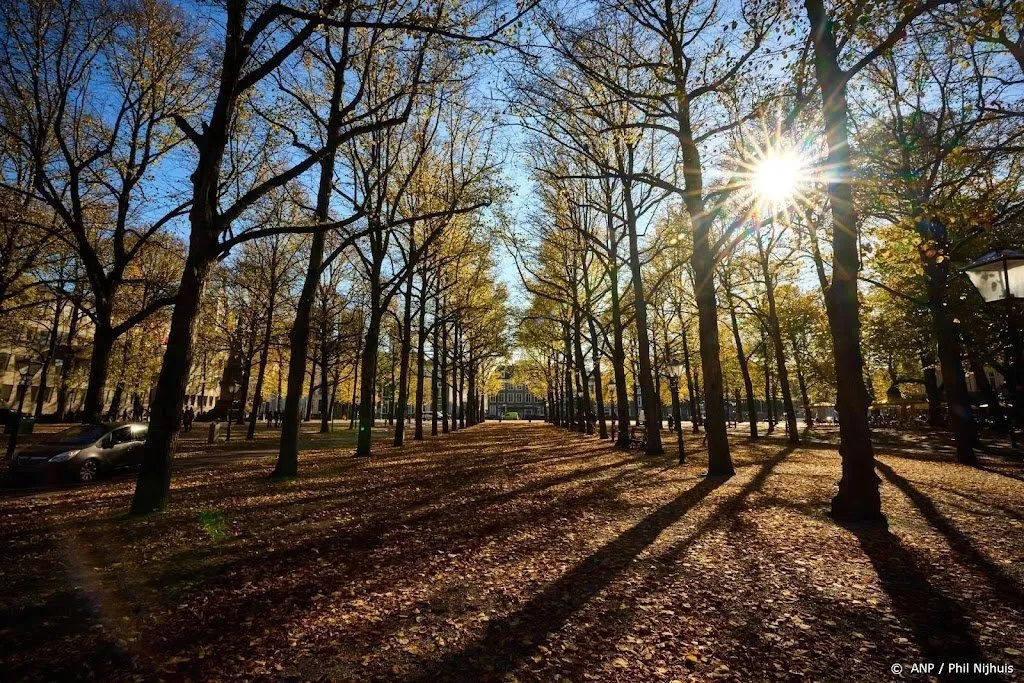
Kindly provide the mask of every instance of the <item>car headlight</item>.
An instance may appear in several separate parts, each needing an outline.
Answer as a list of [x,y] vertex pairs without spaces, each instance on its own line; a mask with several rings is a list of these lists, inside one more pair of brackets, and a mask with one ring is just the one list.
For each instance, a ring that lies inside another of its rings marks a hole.
[[77,450],[72,450],[65,452],[61,453],[50,458],[49,462],[56,463],[65,462],[76,456],[80,452]]

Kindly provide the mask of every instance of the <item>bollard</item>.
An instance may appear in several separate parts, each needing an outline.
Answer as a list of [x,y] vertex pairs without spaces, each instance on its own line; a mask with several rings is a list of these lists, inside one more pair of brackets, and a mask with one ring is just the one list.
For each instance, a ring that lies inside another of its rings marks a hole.
[[219,421],[212,421],[209,426],[207,444],[213,444],[216,440],[217,434],[219,426]]

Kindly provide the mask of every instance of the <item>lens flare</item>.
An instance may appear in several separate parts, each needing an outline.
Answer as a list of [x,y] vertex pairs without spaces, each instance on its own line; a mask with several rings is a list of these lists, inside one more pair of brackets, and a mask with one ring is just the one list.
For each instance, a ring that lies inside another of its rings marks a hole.
[[753,169],[752,188],[756,196],[764,203],[775,206],[783,204],[791,200],[796,195],[800,188],[803,172],[803,166],[798,156],[793,152],[773,150],[757,162]]

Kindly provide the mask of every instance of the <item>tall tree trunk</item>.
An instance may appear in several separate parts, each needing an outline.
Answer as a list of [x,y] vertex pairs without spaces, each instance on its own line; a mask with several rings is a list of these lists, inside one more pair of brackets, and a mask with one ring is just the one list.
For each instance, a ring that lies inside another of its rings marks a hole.
[[577,306],[574,310],[573,328],[576,359],[579,370],[582,395],[582,402],[581,431],[589,435],[593,435],[593,428],[592,409],[589,385],[589,379],[586,371],[584,355],[582,349],[582,323],[580,310]]
[[948,417],[954,433],[957,461],[964,464],[975,465],[978,461],[973,447],[977,436],[976,427],[967,390],[960,339],[946,303],[946,284],[948,280],[948,259],[939,262],[922,254],[922,259],[928,287],[928,304],[938,349],[939,364],[948,407]]
[[760,262],[762,274],[765,282],[768,307],[768,333],[773,345],[776,366],[777,380],[781,391],[786,421],[788,443],[794,445],[800,443],[794,404],[789,383],[788,370],[786,364],[785,353],[776,305],[774,279],[770,271],[769,256],[763,247],[760,232],[756,239],[760,255]]
[[188,251],[172,314],[166,349],[151,408],[148,435],[138,479],[131,506],[131,513],[135,515],[145,514],[164,507],[169,499],[172,460],[176,445],[192,359],[195,331],[206,281],[217,256],[217,232],[212,224],[212,201],[216,186],[209,186],[209,195],[211,202],[194,205],[192,211],[192,229]]
[[113,348],[115,337],[110,318],[111,312],[108,305],[98,303],[94,312],[94,332],[91,358],[83,411],[83,422],[97,422],[101,420],[110,359]]
[[423,440],[423,409],[425,389],[425,347],[428,331],[426,325],[426,315],[428,283],[426,275],[426,267],[420,271],[421,297],[418,314],[417,367],[416,371],[417,381],[417,386],[415,398],[415,421],[414,440]]
[[772,397],[772,372],[770,356],[771,352],[768,345],[767,332],[764,325],[761,326],[761,346],[763,367],[764,383],[764,390],[766,414],[766,420],[768,424],[766,434],[770,435],[774,433],[776,423],[775,414],[775,407]]
[[852,197],[853,172],[849,149],[849,113],[846,89],[846,76],[840,67],[834,28],[826,13],[823,0],[804,0],[810,26],[816,78],[822,96],[825,136],[828,148],[827,163],[830,173],[827,189],[833,226],[832,252],[833,262],[832,279],[825,296],[836,371],[837,409],[839,420],[842,475],[831,508],[832,517],[847,522],[884,523],[879,490],[880,480],[874,469],[874,454],[868,415],[869,398],[863,377],[863,359],[860,346],[860,320],[857,288],[859,223]]
[[377,365],[379,338],[379,330],[383,313],[382,306],[382,293],[378,272],[372,272],[370,280],[369,322],[365,335],[361,372],[362,376],[359,411],[359,430],[357,436],[356,456],[368,457],[371,452],[372,431],[375,421],[374,398],[374,388],[377,378]]
[[442,433],[449,434],[449,400],[448,377],[448,331],[446,323],[442,323],[441,328],[441,384],[440,389],[441,393]]
[[271,286],[268,299],[267,318],[258,361],[257,374],[251,411],[246,438],[250,441],[254,438],[259,409],[263,402],[263,385],[269,357],[270,346],[273,330],[273,319],[277,289],[276,284]]
[[[406,293],[404,303],[400,352],[400,370],[399,374],[397,403],[394,408],[394,432],[393,445],[397,447],[404,445],[406,416],[409,399],[409,381],[412,341],[412,307],[414,271],[412,264],[408,264],[406,278]],[[413,233],[410,232],[409,253],[413,252],[414,246]]]
[[936,360],[931,349],[924,349],[920,355],[924,383],[928,404],[928,416],[929,426],[937,428],[943,426],[942,409],[942,391],[938,383],[936,367]]
[[613,227],[611,214],[609,211],[608,228],[610,232],[609,263],[610,297],[613,333],[612,368],[616,391],[616,447],[623,449],[629,449],[629,398],[627,389],[625,348],[623,339],[624,327],[621,315],[618,275],[617,241]]
[[751,439],[759,438],[757,422],[757,415],[755,399],[748,359],[745,353],[739,327],[735,303],[727,285],[726,295],[734,341],[737,352],[737,358],[740,369],[745,391],[749,425],[749,435]]
[[[58,390],[57,419],[62,422],[66,420],[68,408],[69,381],[73,363],[69,353],[63,360],[60,371],[60,380]],[[74,339],[77,333],[81,312],[77,299],[73,304],[68,330],[65,340],[65,347],[70,351]]]
[[698,337],[705,398],[705,415],[704,424],[708,450],[708,475],[713,476],[732,476],[734,472],[728,439],[724,405],[724,382],[720,358],[720,346],[718,326],[718,311],[714,280],[716,256],[712,251],[710,234],[714,217],[705,208],[702,161],[699,148],[694,139],[691,121],[690,102],[685,89],[689,67],[684,55],[682,44],[672,44],[671,49],[672,72],[675,80],[676,132],[682,160],[685,192],[683,198],[692,226],[692,246],[691,263],[694,285],[694,296],[698,311]]
[[[623,179],[623,197],[626,210],[626,221],[629,250],[629,262],[632,275],[632,285],[634,297],[634,313],[637,334],[640,390],[645,412],[646,434],[646,443],[645,454],[650,455],[660,455],[664,452],[660,432],[657,427],[660,421],[659,401],[654,389],[653,370],[650,354],[650,342],[647,315],[647,304],[642,280],[637,227],[637,219],[632,194],[632,183]],[[632,168],[631,161],[627,168]],[[628,153],[632,157],[632,149]]]
[[[467,387],[469,400],[469,407],[467,412],[466,421],[468,426],[472,426],[476,424],[476,412],[477,400],[476,391],[475,362],[471,360],[469,364],[467,383]],[[472,351],[469,356],[472,358]]]
[[[321,320],[320,343],[320,422],[319,433],[328,433],[330,429],[330,411],[331,405],[329,392],[330,376],[330,355],[331,329],[326,310],[322,310],[323,314],[323,320]],[[323,309],[328,308],[323,305]]]
[[599,341],[596,325],[592,317],[588,315],[588,322],[591,338],[591,351],[593,367],[593,373],[595,385],[595,401],[599,432],[599,438],[604,439],[608,438],[603,390],[603,378],[601,370],[601,357]]
[[33,414],[37,420],[42,417],[43,407],[45,403],[45,395],[48,387],[47,378],[50,367],[54,360],[59,332],[59,325],[64,305],[64,301],[58,298],[54,303],[54,315],[48,335],[47,348],[40,371],[40,384],[37,394]]
[[309,422],[312,418],[312,413],[314,401],[314,392],[316,389],[316,379],[318,364],[318,359],[316,355],[313,355],[309,377],[309,392],[307,398],[305,409],[305,414],[304,421]]
[[458,421],[459,429],[465,428],[465,363],[462,359],[465,357],[464,352],[464,332],[457,326],[456,333],[459,362],[456,367],[458,375],[457,401],[459,405],[458,416]]
[[802,354],[797,344],[795,338],[792,342],[793,355],[795,363],[799,388],[803,407],[805,414],[805,423],[808,428],[813,427],[813,412],[810,404],[808,391],[805,374],[803,369]]
[[699,432],[700,417],[698,389],[695,380],[694,374],[691,368],[687,329],[684,324],[682,339],[683,343],[684,361],[684,367],[686,376],[690,410],[692,430],[695,434]]
[[[439,372],[440,368],[439,357],[439,333],[440,323],[439,310],[437,302],[440,295],[438,291],[435,294],[435,308],[433,326],[431,377],[431,410],[432,416],[431,423],[431,436],[437,436],[438,432],[439,390]],[[438,290],[440,286],[440,276],[437,280]]]
[[[357,344],[356,353],[353,365],[354,369],[352,392],[350,407],[350,422],[349,429],[355,429],[358,412],[358,405],[357,400],[359,388],[360,367],[362,362],[363,344],[365,338],[363,332],[361,325],[357,335]],[[362,317],[360,314],[360,325],[362,321]]]
[[571,360],[573,356],[572,344],[571,343],[569,322],[567,320],[562,322],[565,363],[564,380],[566,404],[566,421],[565,428],[571,430],[577,428],[577,407],[575,403],[576,396],[573,387],[573,377],[574,373]]

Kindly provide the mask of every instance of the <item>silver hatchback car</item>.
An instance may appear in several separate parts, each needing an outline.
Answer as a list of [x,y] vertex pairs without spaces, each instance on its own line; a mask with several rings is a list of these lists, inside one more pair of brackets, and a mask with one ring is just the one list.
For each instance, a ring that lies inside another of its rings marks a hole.
[[9,470],[14,479],[69,479],[85,483],[92,482],[102,474],[116,469],[136,467],[141,463],[142,450],[148,433],[148,424],[138,423],[106,424],[97,423],[77,425],[56,433],[37,443],[18,449],[11,461]]

